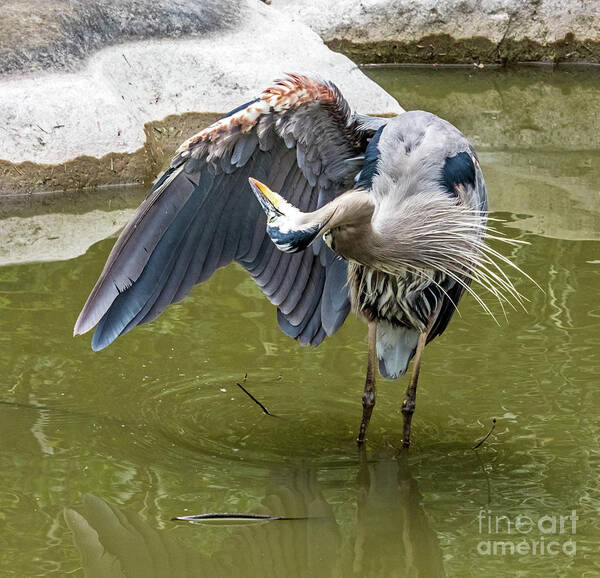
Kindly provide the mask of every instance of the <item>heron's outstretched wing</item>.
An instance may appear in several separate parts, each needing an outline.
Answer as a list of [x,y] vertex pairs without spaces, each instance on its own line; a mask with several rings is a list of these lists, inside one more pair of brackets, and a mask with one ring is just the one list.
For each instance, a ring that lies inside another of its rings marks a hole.
[[350,309],[346,275],[347,263],[339,258],[320,240],[304,251],[294,255],[279,252],[266,233],[264,214],[249,188],[248,177],[257,178],[283,194],[291,203],[304,211],[313,211],[350,187],[354,176],[360,169],[360,158],[372,129],[361,127],[363,121],[351,116],[348,104],[333,84],[298,75],[290,75],[266,90],[255,100],[235,110],[185,142],[178,150],[169,169],[160,177],[132,220],[120,235],[97,282],[76,323],[75,334],[84,333],[98,325],[92,341],[93,349],[101,349],[137,325],[153,320],[170,304],[183,298],[195,284],[207,280],[216,269],[235,260],[245,268],[278,310],[279,325],[286,334],[306,344],[318,344],[342,325]]

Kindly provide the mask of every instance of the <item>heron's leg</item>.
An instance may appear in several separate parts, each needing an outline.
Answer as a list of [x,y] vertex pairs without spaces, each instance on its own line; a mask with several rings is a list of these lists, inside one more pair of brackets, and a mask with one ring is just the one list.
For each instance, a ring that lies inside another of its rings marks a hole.
[[414,412],[416,404],[416,393],[420,367],[421,358],[427,339],[427,332],[422,332],[419,336],[416,352],[413,361],[412,375],[402,404],[403,424],[403,440],[402,438],[403,447],[408,448],[410,445],[410,436],[412,416]]
[[362,398],[363,410],[363,415],[357,442],[360,445],[364,443],[367,430],[376,399],[376,385],[377,365],[376,342],[376,336],[377,324],[374,322],[369,322],[368,327],[368,356],[366,380]]
[[421,360],[423,351],[427,342],[427,338],[436,320],[443,301],[439,299],[437,304],[424,331],[420,333],[414,358],[411,377],[402,405],[403,423],[403,437],[402,441],[403,447],[408,448],[410,445],[410,437],[412,416],[415,410],[417,385],[420,371]]

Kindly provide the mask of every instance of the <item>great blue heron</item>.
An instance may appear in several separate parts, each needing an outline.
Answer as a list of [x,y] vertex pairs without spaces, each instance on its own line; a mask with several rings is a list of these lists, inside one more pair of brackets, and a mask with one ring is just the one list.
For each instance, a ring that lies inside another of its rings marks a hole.
[[98,351],[137,325],[153,320],[171,303],[181,300],[195,284],[206,280],[218,268],[234,260],[243,266],[275,306],[281,331],[305,344],[318,345],[341,326],[352,308],[368,321],[368,362],[358,443],[363,443],[375,401],[377,365],[382,376],[395,379],[403,375],[414,356],[413,371],[402,407],[404,420],[403,445],[408,447],[421,358],[425,344],[444,331],[460,298],[474,280],[500,296],[503,289],[515,295],[514,287],[500,269],[494,270],[484,239],[487,211],[486,189],[476,153],[466,138],[454,126],[430,113],[414,110],[390,119],[353,114],[339,90],[331,83],[294,73],[275,83],[254,100],[235,109],[181,145],[168,169],[161,175],[116,244],[75,325],[74,334],[84,333],[97,325],[91,346]]

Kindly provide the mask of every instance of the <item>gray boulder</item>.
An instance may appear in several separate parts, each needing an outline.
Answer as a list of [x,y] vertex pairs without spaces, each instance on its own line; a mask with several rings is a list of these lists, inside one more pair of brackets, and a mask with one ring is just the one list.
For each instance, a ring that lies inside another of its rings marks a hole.
[[230,0],[223,2],[216,0],[155,0],[151,2],[143,0],[30,0],[4,0],[1,7],[2,13],[0,20],[0,74],[56,70],[75,70],[83,59],[101,48],[123,42],[153,38],[200,37],[209,33],[237,26],[248,8],[243,0]]
[[[251,99],[287,71],[315,73],[338,84],[354,108],[366,113],[401,113],[401,105],[367,77],[348,58],[327,48],[315,32],[257,0],[237,0],[225,3],[214,0],[126,0],[110,1],[52,0],[45,2],[9,0],[3,4],[0,31],[0,122],[0,190],[85,186],[144,179],[150,176],[139,169],[146,165],[157,171],[169,151],[153,148],[155,132],[166,131],[180,142],[189,136],[174,118],[165,126],[148,129],[148,123],[173,115],[197,112],[223,113]],[[67,170],[39,169],[40,164],[61,165],[83,155],[102,161],[95,164],[87,161],[79,168],[70,164],[73,174],[65,177]],[[133,164],[122,156],[138,154]],[[120,166],[127,165],[131,170],[119,174]],[[204,125],[215,118],[214,114],[206,116]],[[139,158],[139,151],[144,151],[148,159]]]
[[317,0],[273,0],[273,5],[297,21],[307,24],[335,49],[340,49],[359,62],[467,62],[478,61],[491,62],[548,60],[587,61],[600,62],[600,2],[595,0],[424,0],[344,0],[328,3]]

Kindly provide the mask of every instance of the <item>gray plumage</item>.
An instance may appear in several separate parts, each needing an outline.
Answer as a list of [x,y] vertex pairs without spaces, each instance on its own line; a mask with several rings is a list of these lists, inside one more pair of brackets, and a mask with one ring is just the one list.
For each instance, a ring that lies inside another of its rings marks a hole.
[[342,325],[351,307],[369,322],[369,362],[363,402],[363,420],[358,442],[363,442],[375,399],[375,359],[383,376],[396,379],[406,371],[410,359],[415,355],[415,368],[402,410],[405,417],[404,444],[408,445],[421,354],[425,344],[445,330],[465,290],[486,306],[469,285],[476,282],[502,301],[507,293],[519,300],[519,293],[491,257],[507,260],[485,245],[487,210],[486,188],[476,153],[462,133],[446,121],[424,111],[411,111],[391,119],[352,115],[345,99],[333,84],[305,76],[290,75],[265,90],[257,99],[242,105],[181,145],[168,170],[160,177],[116,243],[102,273],[76,323],[75,333],[83,333],[97,325],[91,347],[101,349],[135,326],[155,319],[169,304],[181,300],[195,284],[208,279],[215,270],[235,260],[244,267],[276,308],[280,329],[303,344],[317,345]]
[[[348,275],[352,306],[358,314],[377,324],[377,353],[380,373],[385,377],[398,378],[404,373],[417,347],[418,336],[431,324],[427,332],[428,342],[445,329],[463,293],[467,290],[482,256],[487,210],[486,190],[476,154],[466,138],[452,125],[432,114],[421,111],[411,111],[392,119],[357,119],[360,128],[370,127],[373,133],[361,156],[362,164],[355,175],[354,191],[347,192],[312,213],[306,213],[282,200],[279,208],[264,201],[258,184],[253,188],[269,217],[267,231],[279,249],[291,252],[302,250],[319,235],[323,234],[326,242],[341,257],[349,262]],[[277,203],[277,194],[270,190],[267,194]],[[289,201],[289,194],[282,188],[282,196]]]
[[[466,138],[451,124],[430,113],[413,110],[393,119],[385,125],[377,144],[377,155],[370,190],[375,199],[373,226],[391,241],[406,235],[410,228],[428,225],[425,198],[433,199],[437,196],[454,197],[461,206],[487,214],[487,196],[484,182],[475,152]],[[386,377],[397,378],[405,372],[416,347],[419,332],[423,330],[438,299],[443,302],[428,340],[432,339],[444,330],[453,314],[464,289],[457,281],[420,263],[418,254],[415,259],[416,271],[406,270],[400,275],[391,275],[377,269],[354,264],[349,268],[355,308],[369,317],[378,320],[377,345],[380,372]],[[461,171],[448,167],[448,160],[463,154],[464,162]],[[413,209],[422,213],[409,219],[405,215]]]

